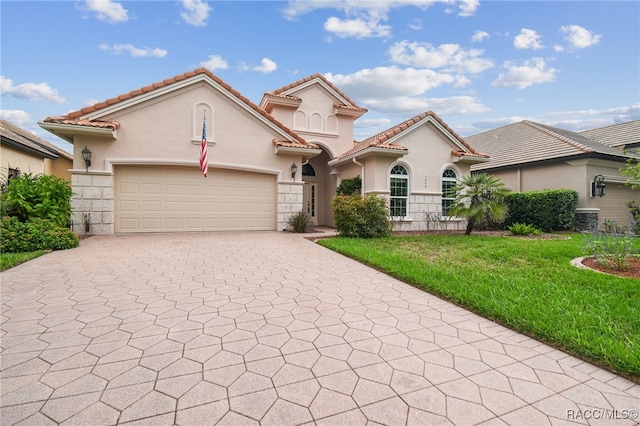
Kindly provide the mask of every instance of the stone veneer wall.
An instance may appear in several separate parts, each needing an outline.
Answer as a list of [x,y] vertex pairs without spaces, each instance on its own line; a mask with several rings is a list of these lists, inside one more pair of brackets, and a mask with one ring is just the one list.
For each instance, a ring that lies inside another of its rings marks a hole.
[[[409,220],[405,220],[395,221],[394,231],[427,231],[450,230],[464,230],[466,225],[466,221],[461,219],[448,219],[443,217],[441,213],[441,198],[439,194],[428,194],[412,193],[409,197]],[[380,192],[376,194],[385,197],[389,204],[389,193]]]
[[302,210],[303,202],[303,182],[278,182],[277,207],[277,221],[276,230],[280,231],[288,229],[289,225],[289,218]]
[[77,234],[84,234],[83,215],[89,212],[91,220],[91,234],[110,234],[114,233],[114,179],[112,174],[101,174],[78,172],[72,174],[72,187],[74,195],[71,201],[72,213],[72,218],[74,230]]
[[574,222],[574,226],[576,230],[581,231],[590,231],[593,229],[598,229],[599,221],[599,208],[577,208],[575,211]]

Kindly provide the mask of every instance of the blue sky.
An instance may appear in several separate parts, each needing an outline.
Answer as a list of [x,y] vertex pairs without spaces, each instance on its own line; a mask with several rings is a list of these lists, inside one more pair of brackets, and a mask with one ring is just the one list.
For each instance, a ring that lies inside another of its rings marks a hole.
[[460,135],[467,136],[525,119],[578,131],[640,118],[640,1],[399,1],[204,1],[195,0],[153,1],[0,1],[1,50],[0,57],[1,117],[8,120],[70,151],[72,147],[36,125],[47,116],[61,115],[196,68],[205,66],[257,105],[263,94],[315,73],[322,73],[368,113],[356,121],[355,138],[364,139],[427,110],[432,110]]

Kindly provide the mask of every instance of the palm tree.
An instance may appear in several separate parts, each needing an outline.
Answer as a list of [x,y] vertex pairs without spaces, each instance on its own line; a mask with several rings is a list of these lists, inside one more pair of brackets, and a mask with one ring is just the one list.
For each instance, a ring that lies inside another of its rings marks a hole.
[[487,224],[504,221],[508,212],[508,208],[504,200],[505,196],[509,191],[502,182],[492,176],[485,173],[473,174],[465,176],[458,184],[456,188],[458,194],[451,207],[449,213],[456,216],[462,217],[467,219],[467,224],[465,234],[470,235],[473,229],[476,224],[485,223]]

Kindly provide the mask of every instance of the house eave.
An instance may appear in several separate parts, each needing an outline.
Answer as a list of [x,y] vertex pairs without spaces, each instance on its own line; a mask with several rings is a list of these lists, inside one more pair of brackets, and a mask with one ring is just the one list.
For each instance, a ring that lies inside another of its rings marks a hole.
[[42,128],[72,144],[74,143],[74,136],[81,135],[111,139],[113,140],[117,139],[117,131],[109,128],[97,127],[91,127],[79,125],[65,124],[56,123],[38,122],[38,125]]
[[388,157],[399,158],[405,156],[408,152],[408,150],[403,150],[384,148],[376,147],[368,148],[358,152],[339,158],[329,161],[328,165],[332,167],[341,165],[347,163],[351,163],[353,159],[362,159],[374,155],[384,156]]
[[288,154],[301,155],[303,158],[308,159],[312,158],[322,153],[322,149],[308,148],[293,147],[279,146],[275,146],[275,154]]
[[487,157],[467,156],[464,155],[459,157],[457,156],[453,156],[453,163],[475,164],[477,164],[486,163],[491,161],[491,158]]

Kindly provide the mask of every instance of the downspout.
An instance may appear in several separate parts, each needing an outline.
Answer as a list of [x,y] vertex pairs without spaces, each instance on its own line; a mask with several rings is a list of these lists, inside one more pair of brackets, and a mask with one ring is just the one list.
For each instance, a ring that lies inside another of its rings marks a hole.
[[364,189],[365,175],[365,171],[364,164],[358,162],[355,157],[352,160],[354,164],[355,164],[361,167],[361,183],[362,181],[361,188],[361,196],[364,197]]

